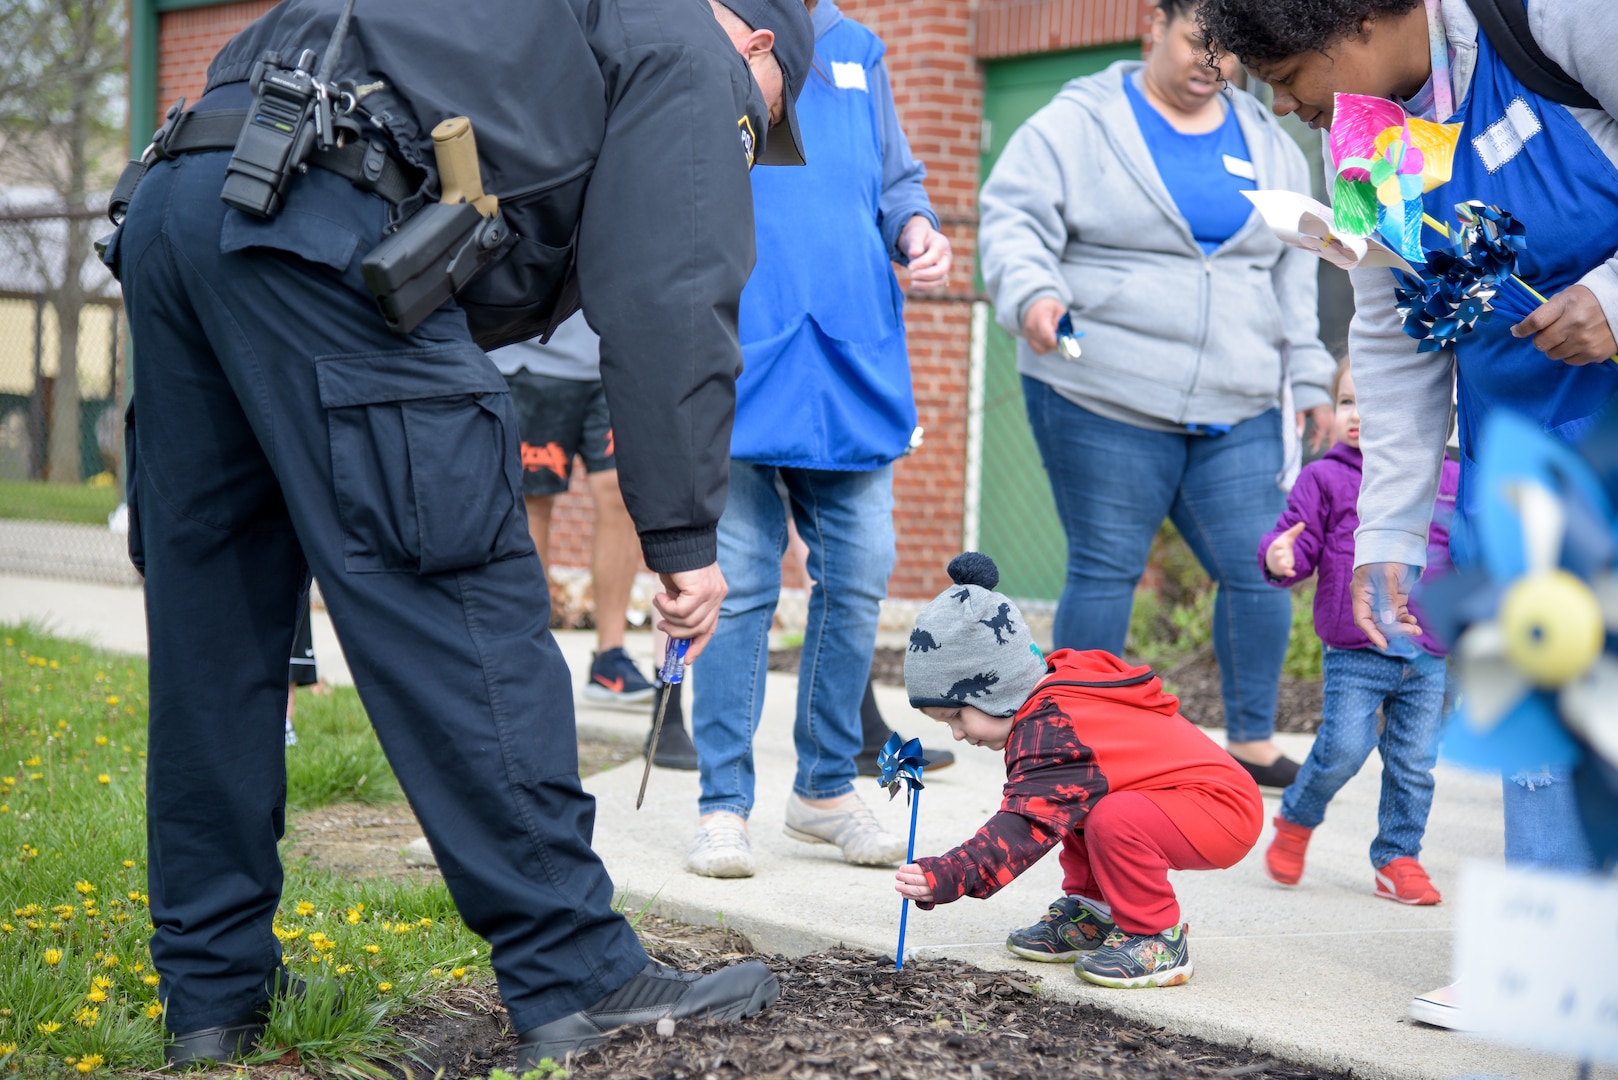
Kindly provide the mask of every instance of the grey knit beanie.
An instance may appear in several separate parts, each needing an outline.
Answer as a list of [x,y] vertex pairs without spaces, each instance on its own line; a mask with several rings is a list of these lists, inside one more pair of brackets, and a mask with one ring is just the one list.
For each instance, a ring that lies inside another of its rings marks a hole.
[[991,716],[1010,717],[1018,711],[1047,672],[1046,664],[1017,606],[994,589],[999,580],[998,569],[989,556],[972,551],[953,558],[947,570],[955,585],[941,593],[920,612],[910,636],[904,671],[910,704],[915,708],[972,706]]

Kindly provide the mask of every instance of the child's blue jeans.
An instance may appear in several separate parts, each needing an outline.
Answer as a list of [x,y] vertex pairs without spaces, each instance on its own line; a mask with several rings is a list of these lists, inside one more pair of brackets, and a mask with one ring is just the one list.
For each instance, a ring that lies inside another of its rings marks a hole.
[[[1432,770],[1436,761],[1446,688],[1446,661],[1420,651],[1412,658],[1391,657],[1371,649],[1327,649],[1324,653],[1324,701],[1322,722],[1315,741],[1293,784],[1282,793],[1281,816],[1293,824],[1313,829],[1323,821],[1327,804],[1364,764],[1373,748],[1378,749],[1383,761],[1378,833],[1369,850],[1372,863],[1377,869],[1400,857],[1418,858],[1433,797]],[[1385,717],[1379,733],[1378,708]]]

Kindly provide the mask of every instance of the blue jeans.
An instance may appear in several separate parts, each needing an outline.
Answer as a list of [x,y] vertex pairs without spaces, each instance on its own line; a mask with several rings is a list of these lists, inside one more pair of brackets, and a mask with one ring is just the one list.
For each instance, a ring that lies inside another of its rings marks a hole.
[[1239,424],[1220,438],[1153,431],[1100,417],[1066,400],[1044,383],[1024,376],[1025,402],[1069,546],[1066,579],[1055,621],[1054,643],[1057,648],[1102,649],[1121,655],[1125,645],[1136,586],[1146,566],[1153,539],[1165,517],[1171,519],[1217,587],[1212,640],[1221,673],[1228,739],[1235,741],[1267,740],[1273,733],[1279,679],[1291,627],[1291,596],[1264,581],[1256,553],[1258,540],[1273,527],[1286,501],[1275,480],[1282,463],[1281,419],[1276,409]]
[[[693,684],[692,732],[700,764],[700,813],[724,811],[747,817],[754,803],[753,739],[763,709],[769,633],[781,586],[780,567],[788,540],[786,515],[789,510],[809,550],[808,573],[813,582],[800,664],[794,739],[798,762],[793,791],[808,799],[832,798],[852,791],[861,739],[860,707],[870,670],[879,613],[895,557],[891,466],[860,472],[779,468],[732,460],[728,502],[718,529],[718,560],[729,587],[714,637],[703,654]],[[778,480],[786,492],[785,507]]]
[[[1435,788],[1432,770],[1436,761],[1446,690],[1446,662],[1421,651],[1411,658],[1389,656],[1370,649],[1326,648],[1324,658],[1324,702],[1322,723],[1313,745],[1294,782],[1284,791],[1279,812],[1287,821],[1312,830],[1323,821],[1328,802],[1360,770],[1373,748],[1379,750],[1383,763],[1378,832],[1369,850],[1372,863],[1377,869],[1400,857],[1418,858]],[[1379,734],[1378,708],[1383,717]]]
[[1508,864],[1578,872],[1593,872],[1598,868],[1596,858],[1587,841],[1575,800],[1572,772],[1566,769],[1542,769],[1504,777],[1503,804],[1505,831],[1505,858]]

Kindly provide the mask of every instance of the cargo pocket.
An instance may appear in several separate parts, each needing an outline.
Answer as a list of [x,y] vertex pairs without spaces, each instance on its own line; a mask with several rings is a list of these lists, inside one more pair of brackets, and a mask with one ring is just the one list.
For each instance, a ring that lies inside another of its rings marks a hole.
[[145,569],[144,548],[137,497],[138,471],[135,409],[133,397],[124,414],[125,492],[127,531],[127,547],[130,561],[143,578]]
[[506,383],[484,354],[468,344],[320,358],[316,363],[319,392],[327,414],[335,495],[343,534],[344,564],[349,572],[413,572],[431,574],[464,569],[533,552],[522,508],[516,436]]

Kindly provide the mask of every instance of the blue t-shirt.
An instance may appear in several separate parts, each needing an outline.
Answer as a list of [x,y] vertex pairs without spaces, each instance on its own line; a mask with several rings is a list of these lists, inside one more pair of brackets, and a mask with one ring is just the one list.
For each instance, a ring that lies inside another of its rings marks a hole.
[[1256,190],[1256,176],[1235,112],[1227,104],[1223,123],[1214,131],[1201,134],[1180,133],[1151,105],[1134,78],[1124,78],[1124,85],[1140,130],[1166,188],[1205,254],[1210,254],[1243,227],[1255,209],[1239,192]]

